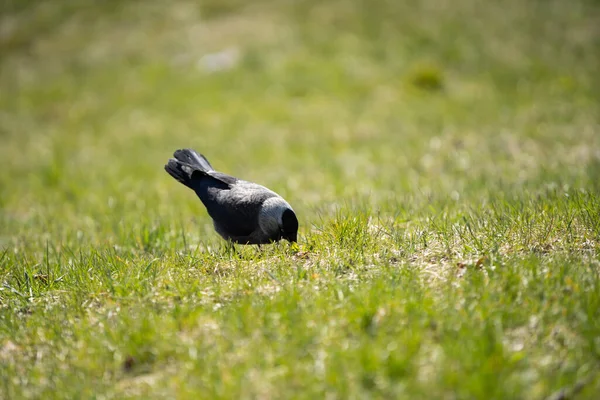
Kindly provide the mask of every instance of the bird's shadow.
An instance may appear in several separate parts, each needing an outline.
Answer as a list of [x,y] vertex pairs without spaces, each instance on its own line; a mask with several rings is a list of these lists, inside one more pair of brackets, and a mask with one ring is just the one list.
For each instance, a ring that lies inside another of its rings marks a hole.
[[270,244],[258,245],[241,245],[228,241],[222,243],[218,249],[217,254],[224,259],[233,260],[248,261],[267,258],[278,255],[295,255],[298,251],[298,247],[287,243],[279,242],[275,242]]

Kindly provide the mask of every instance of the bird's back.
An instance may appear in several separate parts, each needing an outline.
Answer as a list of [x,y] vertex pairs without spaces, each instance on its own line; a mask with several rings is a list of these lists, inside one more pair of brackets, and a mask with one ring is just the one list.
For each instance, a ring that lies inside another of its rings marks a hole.
[[251,235],[258,227],[258,219],[260,211],[265,200],[272,197],[279,197],[276,193],[260,185],[240,180],[236,180],[235,184],[225,184],[222,180],[214,179],[210,175],[197,180],[193,188],[205,206],[209,214],[214,220],[215,229],[223,236],[234,241],[242,241],[242,239],[235,240],[235,238],[243,238]]

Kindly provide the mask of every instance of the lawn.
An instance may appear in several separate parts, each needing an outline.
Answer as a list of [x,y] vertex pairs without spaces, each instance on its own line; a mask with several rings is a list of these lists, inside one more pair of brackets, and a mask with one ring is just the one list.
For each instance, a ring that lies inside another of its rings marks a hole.
[[[0,399],[132,398],[225,399],[367,399],[597,399],[600,387],[600,4],[591,0],[501,0],[497,2],[428,0],[169,1],[5,0],[0,8]],[[239,246],[233,253],[213,230],[212,222],[195,194],[168,176],[162,168],[175,149],[189,146],[206,155],[216,169],[273,188],[292,204],[300,220],[299,245]]]

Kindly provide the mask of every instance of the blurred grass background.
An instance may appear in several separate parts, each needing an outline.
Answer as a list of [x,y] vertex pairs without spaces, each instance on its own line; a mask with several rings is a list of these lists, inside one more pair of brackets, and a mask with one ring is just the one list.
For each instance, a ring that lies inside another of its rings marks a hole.
[[[187,145],[205,153],[219,169],[276,187],[305,213],[353,198],[368,197],[378,204],[385,200],[401,205],[405,196],[444,201],[454,193],[470,199],[548,185],[582,187],[597,184],[598,155],[597,10],[593,3],[531,2],[502,1],[488,6],[466,0],[457,4],[435,0],[422,2],[349,1],[309,2],[260,2],[249,7],[240,2],[87,2],[14,2],[3,12],[2,69],[2,159],[10,166],[2,171],[4,217],[21,225],[53,215],[60,226],[79,227],[91,233],[106,226],[103,222],[95,226],[85,217],[121,213],[120,218],[158,217],[181,210],[202,212],[193,196],[175,185],[158,168],[173,149]],[[220,55],[229,65],[210,67]]]
[[[162,166],[176,148],[191,147],[205,154],[216,169],[266,185],[283,195],[299,213],[302,245],[319,255],[319,274],[348,289],[326,265],[338,265],[340,253],[387,254],[379,274],[406,274],[406,270],[392,268],[389,260],[441,274],[434,265],[480,265],[478,258],[500,247],[517,275],[520,266],[537,269],[547,261],[529,261],[531,254],[546,254],[557,265],[582,265],[598,259],[598,192],[600,188],[600,140],[599,123],[600,7],[593,0],[502,0],[497,2],[429,0],[240,1],[236,0],[174,1],[4,0],[0,7],[0,245],[4,249],[1,274],[5,283],[2,293],[5,343],[27,343],[48,316],[42,312],[29,327],[21,325],[20,307],[36,310],[55,295],[71,316],[77,316],[82,302],[97,300],[96,317],[110,312],[102,287],[110,282],[113,296],[138,296],[137,311],[152,319],[160,316],[143,302],[152,292],[172,306],[173,289],[160,286],[167,280],[178,282],[179,299],[203,290],[235,291],[254,279],[255,253],[245,248],[242,253],[254,262],[231,261],[241,271],[219,283],[202,275],[213,268],[227,268],[219,256],[209,252],[221,244],[202,205],[192,193],[165,174]],[[471,398],[487,391],[494,372],[460,391],[445,380],[431,390],[441,398]],[[525,383],[488,393],[515,398],[539,398],[562,381],[550,379],[528,391]],[[389,282],[356,272],[365,285],[363,296],[376,302],[376,290],[390,291]],[[378,218],[393,239],[377,241],[366,220],[346,220],[358,213]],[[31,376],[33,397],[67,381]],[[210,397],[229,397],[242,389],[233,382],[218,384],[215,376]],[[248,396],[269,398],[289,395],[285,388],[268,386],[250,389]],[[409,292],[415,308],[439,292],[416,285]],[[269,253],[282,281],[290,267],[280,247]],[[424,387],[408,385],[405,393],[396,387],[378,395],[423,394]],[[112,266],[96,278],[99,286],[86,282],[86,271]],[[27,281],[34,275],[64,277],[50,285]],[[89,390],[114,384],[114,376],[76,390]],[[586,267],[579,287],[597,288]],[[101,363],[83,368],[83,379],[107,367]],[[7,373],[17,376],[18,358],[9,358]],[[323,308],[331,299],[308,291]],[[103,345],[90,339],[83,348],[100,350]],[[183,307],[194,316],[199,303],[192,301]],[[169,271],[182,272],[197,268],[190,276],[173,277]],[[177,314],[166,331],[186,322]],[[177,258],[190,251],[201,263]],[[124,330],[140,322],[121,321],[117,327]],[[599,330],[588,330],[586,336],[592,343]],[[281,309],[293,306],[280,295]],[[54,364],[41,365],[41,377]],[[154,327],[157,337],[171,334]],[[87,329],[73,321],[72,330]],[[499,294],[508,281],[499,280]],[[159,359],[166,353],[148,351]],[[402,372],[411,378],[420,372]],[[342,239],[350,231],[351,243]],[[8,379],[7,387],[20,387]]]

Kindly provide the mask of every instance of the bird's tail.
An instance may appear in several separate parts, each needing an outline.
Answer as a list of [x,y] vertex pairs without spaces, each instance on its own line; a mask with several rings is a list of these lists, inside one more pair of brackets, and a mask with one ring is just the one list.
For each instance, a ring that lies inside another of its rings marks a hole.
[[203,155],[191,149],[182,149],[174,151],[174,155],[175,159],[181,162],[189,165],[193,167],[198,170],[205,172],[214,171],[213,167]]
[[192,176],[195,171],[202,173],[206,173],[214,170],[213,168],[206,158],[201,154],[191,149],[181,149],[174,152],[174,158],[171,158],[165,166],[165,170],[175,179],[185,185],[191,188]]

